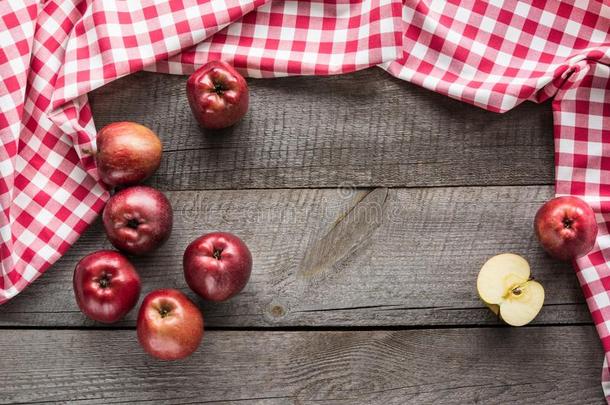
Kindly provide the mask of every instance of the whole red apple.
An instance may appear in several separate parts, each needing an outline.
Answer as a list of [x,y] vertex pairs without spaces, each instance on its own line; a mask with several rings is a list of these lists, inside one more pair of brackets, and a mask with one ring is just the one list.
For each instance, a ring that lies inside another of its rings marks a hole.
[[249,98],[248,86],[244,78],[231,66],[225,62],[217,60],[208,63],[197,70],[187,79],[187,97],[193,114],[203,128],[210,129],[219,129],[232,126],[244,116],[248,110]]
[[252,256],[246,244],[239,238],[231,233],[217,232],[204,235],[192,242],[185,251],[183,259],[184,272],[186,281],[190,288],[204,299],[211,301],[224,301],[239,293],[246,285],[250,277],[252,266]]
[[113,323],[124,317],[137,303],[140,293],[141,285],[139,276],[132,264],[120,253],[108,250],[103,250],[85,256],[76,266],[73,278],[73,286],[77,304],[82,312],[91,319],[106,323]]
[[578,197],[570,196],[564,196],[552,199],[543,205],[536,214],[534,224],[536,234],[541,244],[548,254],[557,259],[568,261],[585,255],[593,248],[598,231],[598,227],[593,210],[587,203]]
[[159,167],[162,153],[162,146],[161,142],[154,132],[145,126],[132,122],[115,122],[104,127],[97,133],[97,151],[95,155],[98,172],[102,181],[110,186],[129,185],[136,184],[151,176]]
[[140,345],[151,355],[162,360],[174,360],[186,357],[193,353],[199,345],[203,337],[204,327],[202,314],[195,304],[179,291],[172,289],[161,289],[149,293],[145,298],[140,308],[137,323],[137,334]]
[[141,255],[150,252],[158,247],[168,239],[171,233],[173,222],[173,212],[170,203],[163,193],[153,188],[145,186],[136,186],[121,190],[110,198],[103,212],[103,224],[110,242],[117,248],[125,252],[135,255]]

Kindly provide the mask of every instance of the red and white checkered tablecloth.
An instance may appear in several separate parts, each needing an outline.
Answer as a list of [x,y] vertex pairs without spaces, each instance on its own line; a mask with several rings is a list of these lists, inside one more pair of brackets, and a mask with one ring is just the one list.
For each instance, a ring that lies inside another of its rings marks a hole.
[[[552,98],[555,126],[556,193],[583,196],[596,210],[600,231],[595,250],[574,265],[606,353],[610,353],[610,119],[610,4],[597,0],[544,1],[491,0],[471,2],[452,0],[324,0],[302,1],[253,0],[149,0],[132,1],[100,0],[0,0],[0,303],[9,300],[37,278],[68,249],[102,209],[109,194],[99,183],[91,153],[95,146],[95,129],[86,93],[117,78],[142,69],[186,75],[210,59],[225,59],[250,77],[339,74],[378,65],[394,76],[495,112],[507,111],[525,100],[540,102]],[[610,399],[610,370],[605,362],[602,377],[605,393]]]

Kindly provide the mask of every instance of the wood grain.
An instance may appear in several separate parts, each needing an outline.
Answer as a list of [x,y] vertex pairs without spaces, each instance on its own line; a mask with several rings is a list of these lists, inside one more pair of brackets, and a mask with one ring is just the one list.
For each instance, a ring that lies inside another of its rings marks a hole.
[[[143,293],[162,287],[180,288],[196,300],[204,311],[206,326],[226,329],[207,331],[202,348],[187,360],[166,364],[145,356],[135,341],[135,310],[113,330],[84,318],[75,305],[71,284],[75,263],[89,252],[110,247],[98,221],[48,273],[0,310],[0,403],[196,403],[293,404],[550,403],[555,404],[604,403],[599,381],[603,352],[592,322],[571,266],[550,260],[539,247],[530,227],[538,206],[552,196],[553,168],[552,114],[549,105],[525,104],[504,115],[489,113],[392,78],[378,68],[341,76],[250,80],[252,106],[246,118],[232,129],[206,134],[194,122],[186,102],[184,77],[144,73],[132,74],[90,94],[97,128],[114,121],[131,120],[146,124],[162,136],[165,152],[162,167],[148,183],[167,191],[175,211],[174,233],[166,245],[149,257],[133,259],[144,281]],[[237,233],[250,245],[254,258],[253,276],[245,291],[227,303],[211,305],[196,298],[186,287],[181,269],[182,252],[191,239],[215,229]],[[476,297],[475,282],[479,268],[489,256],[508,251],[524,255],[546,290],[546,305],[531,327],[504,328]]]
[[251,106],[248,115],[240,124],[219,134],[203,133],[193,119],[185,97],[185,77],[147,73],[134,74],[104,86],[92,94],[92,105],[97,128],[114,121],[129,120],[140,122],[153,128],[163,139],[165,153],[161,168],[151,184],[166,190],[260,188],[332,187],[344,184],[361,187],[397,187],[463,185],[506,185],[551,184],[553,180],[553,149],[551,106],[527,103],[503,115],[488,112],[394,79],[380,69],[374,68],[352,74],[327,77],[302,77],[248,80],[251,91]]
[[207,333],[202,346],[192,357],[178,362],[160,362],[145,355],[137,344],[135,331],[22,330],[0,331],[0,370],[1,403],[17,403],[78,401],[84,403],[131,403],[143,401],[158,403],[212,403],[216,401],[232,401],[249,404],[345,404],[502,403],[603,404],[603,398],[599,378],[603,355],[595,329],[591,326],[565,326],[561,327],[487,328],[397,331],[303,332],[212,331]]
[[[537,208],[553,194],[550,186],[524,187],[464,187],[409,189],[301,189],[222,191],[188,191],[167,193],[175,209],[174,232],[167,244],[151,256],[134,260],[142,276],[145,292],[164,287],[173,287],[188,291],[182,273],[182,253],[191,240],[208,231],[221,230],[237,233],[250,246],[254,259],[253,275],[245,291],[225,304],[209,304],[198,300],[205,312],[207,325],[219,327],[248,327],[430,325],[495,325],[498,321],[479,301],[475,288],[478,271],[488,257],[503,252],[520,253],[530,261],[533,274],[545,286],[546,305],[534,323],[543,324],[590,322],[590,317],[573,271],[569,265],[551,260],[541,250],[530,226]],[[91,251],[110,247],[97,223],[81,239],[48,273],[13,300],[0,308],[0,326],[94,326],[79,312],[74,302],[71,279],[75,262]],[[121,326],[133,326],[136,314],[133,310]]]

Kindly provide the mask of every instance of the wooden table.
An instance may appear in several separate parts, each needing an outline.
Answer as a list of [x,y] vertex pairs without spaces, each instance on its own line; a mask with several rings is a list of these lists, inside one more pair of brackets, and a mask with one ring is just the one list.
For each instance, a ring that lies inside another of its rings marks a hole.
[[[504,115],[487,112],[391,78],[378,68],[343,76],[251,80],[251,108],[245,121],[218,135],[205,135],[196,125],[186,104],[184,77],[140,72],[96,90],[91,96],[97,127],[119,120],[134,120],[152,127],[163,140],[165,151],[161,168],[148,183],[167,192],[175,211],[174,233],[168,243],[150,257],[134,260],[143,279],[143,294],[160,287],[175,287],[189,293],[182,275],[182,252],[190,240],[213,229],[238,233],[252,249],[255,264],[252,277],[244,292],[227,303],[213,305],[197,300],[203,309],[207,329],[203,345],[190,359],[167,364],[146,356],[136,342],[134,310],[118,325],[106,326],[87,320],[76,308],[71,281],[74,264],[85,254],[109,246],[98,221],[66,255],[38,281],[0,309],[0,402],[52,402],[72,400],[96,403],[170,402],[181,403],[236,401],[243,404],[496,403],[603,403],[600,376],[603,353],[572,268],[545,256],[532,233],[532,218],[539,205],[553,195],[553,142],[551,105],[526,104]],[[477,272],[488,256],[508,251],[525,255],[548,295],[542,312],[531,325],[520,328],[505,327],[480,303],[475,289]]]

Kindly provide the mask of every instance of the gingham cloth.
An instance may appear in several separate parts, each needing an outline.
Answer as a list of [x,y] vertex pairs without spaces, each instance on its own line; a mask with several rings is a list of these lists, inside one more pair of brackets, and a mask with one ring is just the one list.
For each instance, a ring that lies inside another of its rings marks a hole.
[[[210,59],[225,59],[250,77],[339,74],[378,65],[394,76],[495,112],[507,111],[525,100],[540,102],[553,97],[557,194],[581,195],[595,208],[601,230],[594,251],[574,265],[606,353],[610,353],[610,231],[610,6],[598,0],[546,1],[513,1],[377,0],[340,1],[204,0],[81,0],[0,0],[0,254],[1,258],[0,303],[11,298],[37,278],[69,248],[101,210],[109,194],[98,181],[91,152],[95,147],[95,129],[86,93],[124,75],[143,69],[186,75]],[[610,370],[605,362],[601,380],[608,400],[610,393]]]

